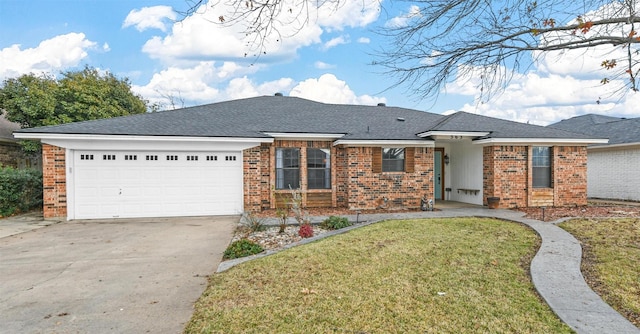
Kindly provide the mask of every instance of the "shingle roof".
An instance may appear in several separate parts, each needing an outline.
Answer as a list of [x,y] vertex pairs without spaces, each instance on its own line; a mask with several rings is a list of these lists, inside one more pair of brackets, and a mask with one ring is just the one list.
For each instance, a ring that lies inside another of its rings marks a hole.
[[554,129],[541,126],[527,124],[518,122],[499,119],[491,117],[463,112],[457,112],[457,113],[447,116],[431,129],[431,131],[467,131],[490,132],[486,137],[477,139],[492,138],[561,138],[584,139],[590,139],[594,137],[558,129]]
[[563,129],[581,133],[591,136],[597,136],[610,139],[608,145],[636,143],[640,143],[640,118],[632,118],[628,119],[594,114],[585,114],[587,115],[578,116],[549,125],[550,128]]
[[16,141],[13,136],[12,133],[17,130],[20,129],[20,125],[16,123],[11,122],[7,120],[3,112],[0,109],[0,141]]
[[461,112],[448,116],[404,108],[380,106],[343,105],[321,103],[294,97],[276,96],[263,96],[216,103],[174,110],[52,126],[18,130],[25,133],[160,136],[267,138],[269,132],[296,133],[331,133],[346,134],[342,139],[355,140],[425,140],[416,135],[430,130],[439,131],[451,130],[456,131],[481,131],[492,132],[488,137],[495,138],[590,138],[585,135]]

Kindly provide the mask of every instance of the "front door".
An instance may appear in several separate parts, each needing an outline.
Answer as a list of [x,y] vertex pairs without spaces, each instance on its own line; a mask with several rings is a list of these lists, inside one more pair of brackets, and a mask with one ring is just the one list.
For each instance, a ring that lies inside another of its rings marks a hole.
[[443,158],[444,148],[436,148],[434,154],[434,184],[435,200],[443,200],[444,178]]

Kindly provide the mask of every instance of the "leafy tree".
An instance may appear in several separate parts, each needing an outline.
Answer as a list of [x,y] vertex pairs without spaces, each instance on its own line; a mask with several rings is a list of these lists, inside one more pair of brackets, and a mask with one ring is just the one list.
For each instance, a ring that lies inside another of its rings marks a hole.
[[[60,79],[44,75],[27,74],[16,78],[6,79],[0,89],[0,109],[4,110],[8,120],[19,123],[22,128],[53,125],[79,121],[91,120],[143,113],[147,110],[146,101],[131,91],[131,85],[128,79],[119,79],[110,73],[100,73],[96,68],[86,67],[81,71],[63,72]],[[28,151],[38,150],[38,146],[33,143],[25,143],[24,148]]]
[[[486,98],[506,87],[513,75],[527,69],[542,56],[576,56],[576,50],[591,54],[598,51],[602,59],[599,67],[584,69],[591,72],[601,69],[606,73],[601,79],[602,84],[612,83],[614,79],[622,79],[623,84],[613,87],[613,91],[638,91],[640,87],[638,80],[640,73],[640,44],[638,5],[637,0],[505,0],[499,1],[477,0],[416,0],[405,2],[411,5],[411,11],[403,19],[401,24],[381,28],[380,33],[388,38],[389,45],[381,49],[374,64],[382,66],[395,77],[395,85],[407,85],[413,93],[420,97],[436,97],[443,88],[458,77],[480,79],[480,88]],[[204,7],[206,0],[190,0],[191,7],[183,15],[197,14],[199,8],[226,11],[219,14],[218,24],[244,24],[246,36],[253,36],[253,43],[264,49],[268,38],[278,41],[282,38],[277,29],[285,22],[297,23],[299,30],[312,19],[318,7],[339,8],[346,0],[272,0],[268,1],[244,0],[212,0]],[[297,20],[289,19],[293,13]]]

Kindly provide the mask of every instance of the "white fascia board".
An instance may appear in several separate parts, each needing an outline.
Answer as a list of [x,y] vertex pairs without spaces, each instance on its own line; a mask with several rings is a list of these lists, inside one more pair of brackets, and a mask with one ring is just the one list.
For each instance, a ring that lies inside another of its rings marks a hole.
[[236,151],[258,146],[263,143],[272,143],[274,138],[245,138],[223,137],[200,137],[154,136],[110,135],[47,134],[41,133],[15,133],[14,136],[21,139],[40,139],[42,143],[48,144],[69,149],[80,150],[145,150],[156,151],[179,150],[192,151],[213,150]]
[[340,138],[344,136],[344,133],[293,133],[271,132],[262,132],[266,135],[279,139],[287,139],[292,140],[299,139],[310,140],[314,139],[323,140],[332,140]]
[[473,144],[478,145],[490,145],[494,144],[501,145],[521,144],[532,145],[577,145],[602,144],[606,144],[609,139],[583,139],[561,138],[489,138],[480,140],[472,141]]
[[444,137],[461,137],[459,136],[466,137],[480,137],[488,135],[491,132],[486,132],[464,131],[428,131],[421,133],[417,134],[417,136],[422,138],[427,137],[433,136]]
[[597,151],[616,150],[633,149],[640,148],[640,142],[637,142],[633,143],[627,143],[619,144],[605,145],[589,146],[587,147],[588,151]]
[[354,147],[354,146],[361,147],[387,147],[391,148],[396,147],[435,147],[435,142],[430,140],[338,140],[333,143],[333,146],[342,145]]

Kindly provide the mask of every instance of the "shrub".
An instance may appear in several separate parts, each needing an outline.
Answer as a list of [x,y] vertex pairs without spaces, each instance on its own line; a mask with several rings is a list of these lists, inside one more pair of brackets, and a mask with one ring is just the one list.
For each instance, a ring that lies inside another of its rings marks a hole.
[[313,237],[314,233],[313,228],[311,224],[302,224],[299,229],[298,233],[300,237],[304,238],[308,238]]
[[256,232],[263,231],[267,228],[266,227],[262,219],[255,216],[254,213],[250,212],[244,212],[242,215],[241,220],[241,224],[245,227],[252,232]]
[[257,254],[263,251],[263,248],[258,244],[250,240],[246,239],[242,239],[234,242],[224,251],[223,256],[223,260],[235,259],[252,255]]
[[321,224],[320,226],[323,228],[332,230],[344,228],[352,225],[348,220],[346,217],[330,216],[329,218],[324,220]]
[[0,216],[8,216],[20,212],[25,212],[35,208],[41,207],[43,202],[42,197],[43,192],[42,183],[42,172],[34,169],[16,169],[9,167],[0,167]]

